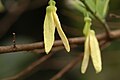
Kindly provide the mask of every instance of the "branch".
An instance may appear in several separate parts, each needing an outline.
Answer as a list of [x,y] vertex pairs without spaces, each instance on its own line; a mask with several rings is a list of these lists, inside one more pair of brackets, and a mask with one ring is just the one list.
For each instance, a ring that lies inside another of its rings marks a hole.
[[[43,49],[44,47],[44,43],[42,42],[35,42],[37,43],[25,44],[20,44],[16,45],[16,48],[13,47],[13,45],[7,46],[0,46],[0,54],[13,52],[24,51],[28,51],[36,49]],[[75,38],[69,38],[69,41],[71,45],[74,44],[80,44],[84,43],[85,38],[83,37],[77,37]],[[113,30],[115,31],[111,31],[111,35],[112,33],[111,38],[111,39],[115,39],[120,38],[120,30]],[[98,34],[97,36],[98,40],[99,40],[107,39],[107,37],[106,33],[101,33],[103,34]],[[56,40],[53,46],[54,47],[63,46],[63,44],[61,40]]]
[[38,69],[39,65],[45,61],[53,55],[53,53],[49,53],[51,54],[46,55],[34,62],[29,66],[25,69],[16,75],[8,78],[2,79],[3,80],[19,80],[17,79],[21,80],[20,79],[25,77],[25,75],[27,75],[35,71],[37,67]]
[[114,17],[115,18],[120,19],[120,15],[114,14],[115,13],[110,13],[109,16],[110,18]]
[[57,80],[61,77],[68,71],[72,69],[74,66],[75,68],[75,66],[79,61],[80,63],[81,58],[82,60],[83,53],[79,53],[81,54],[77,56],[79,57],[77,57],[71,61],[70,62],[70,63],[66,65],[63,69],[50,79],[51,80]]

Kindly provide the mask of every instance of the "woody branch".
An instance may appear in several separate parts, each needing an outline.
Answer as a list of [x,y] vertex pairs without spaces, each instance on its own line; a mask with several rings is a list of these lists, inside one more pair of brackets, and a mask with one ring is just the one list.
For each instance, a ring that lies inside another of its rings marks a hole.
[[[24,51],[28,51],[36,49],[43,49],[44,47],[44,43],[42,42],[35,42],[37,43],[25,44],[20,44],[16,45],[16,48],[13,47],[13,45],[7,46],[0,46],[0,54],[13,52]],[[71,45],[74,44],[80,44],[84,43],[85,38],[83,37],[77,37],[75,38],[69,38],[69,41]],[[111,39],[119,39],[120,37],[120,30],[113,30],[115,31],[111,31]],[[108,39],[107,36],[107,34],[105,33],[101,33],[103,34],[98,34],[97,37],[99,41],[102,40]],[[63,45],[63,44],[61,40],[56,40],[53,46],[54,47],[58,47]]]

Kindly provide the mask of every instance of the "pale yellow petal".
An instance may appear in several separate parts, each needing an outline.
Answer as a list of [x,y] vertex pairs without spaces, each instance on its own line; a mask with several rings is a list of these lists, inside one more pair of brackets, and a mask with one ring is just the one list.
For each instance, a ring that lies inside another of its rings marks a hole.
[[49,53],[52,47],[54,42],[54,38],[55,28],[54,21],[53,17],[52,12],[50,12],[46,13],[46,14],[44,22],[44,38],[45,52],[48,54]]
[[90,30],[90,45],[91,55],[90,53],[92,60],[93,64],[97,74],[98,73],[102,70],[101,54],[99,46],[98,41],[95,35],[95,32],[92,30]]
[[84,49],[85,47],[84,54],[84,55],[81,67],[81,72],[84,73],[85,73],[88,66],[90,54],[90,49],[89,36],[87,36],[85,42]]
[[67,37],[66,38],[65,34],[62,29],[61,26],[59,19],[56,13],[57,12],[53,12],[55,23],[58,33],[60,37],[61,38],[66,50],[69,52],[70,51],[70,47]]

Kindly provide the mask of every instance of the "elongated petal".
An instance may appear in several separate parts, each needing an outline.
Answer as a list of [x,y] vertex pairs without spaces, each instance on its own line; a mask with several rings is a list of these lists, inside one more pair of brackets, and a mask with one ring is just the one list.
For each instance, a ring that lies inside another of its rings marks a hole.
[[58,17],[56,13],[57,12],[53,12],[54,19],[57,30],[59,35],[62,40],[63,43],[65,47],[68,52],[70,51],[70,48],[68,40],[63,31],[61,27],[61,25]]
[[52,12],[50,12],[46,13],[46,14],[44,22],[44,40],[45,48],[45,52],[48,54],[50,51],[52,47],[54,42],[54,38],[55,28],[54,21],[53,17]]
[[91,56],[94,67],[96,71],[96,73],[99,73],[102,69],[101,56],[100,52],[101,54],[98,42],[96,38],[95,33],[92,29],[90,32],[90,44]]
[[81,72],[84,73],[85,73],[88,66],[90,54],[90,49],[89,36],[87,36],[85,42],[85,47],[84,45],[85,48],[84,55],[81,67]]

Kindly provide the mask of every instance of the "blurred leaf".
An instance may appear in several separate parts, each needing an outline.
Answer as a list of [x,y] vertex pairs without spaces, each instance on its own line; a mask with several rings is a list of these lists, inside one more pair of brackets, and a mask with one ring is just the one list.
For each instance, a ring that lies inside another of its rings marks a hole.
[[106,14],[108,9],[109,0],[97,0],[96,3],[96,16],[97,14],[100,19],[105,19]]
[[67,3],[70,7],[79,11],[85,15],[86,14],[86,10],[85,6],[81,1],[77,0],[67,0]]
[[96,7],[96,0],[85,0],[85,2],[91,10],[95,13]]
[[109,0],[85,0],[86,3],[91,10],[103,21],[105,20],[105,17],[107,13],[108,8]]
[[[85,0],[85,2],[93,13],[94,13],[103,21],[105,21],[105,17],[107,13],[108,8],[109,0]],[[70,5],[74,8],[82,13],[86,16],[87,13],[86,6],[83,4],[84,3],[78,0],[69,0],[71,1],[67,1],[69,5]],[[90,14],[91,18],[92,17],[94,16]]]

